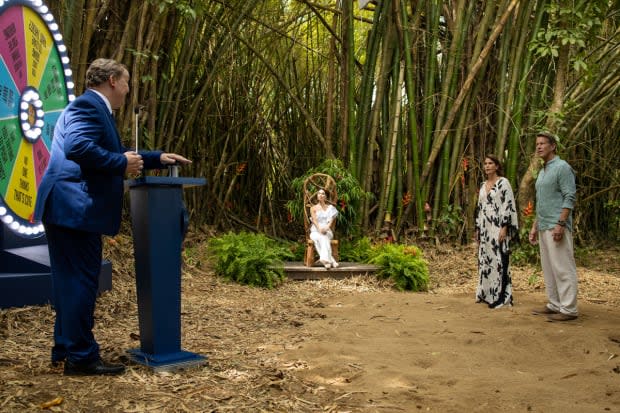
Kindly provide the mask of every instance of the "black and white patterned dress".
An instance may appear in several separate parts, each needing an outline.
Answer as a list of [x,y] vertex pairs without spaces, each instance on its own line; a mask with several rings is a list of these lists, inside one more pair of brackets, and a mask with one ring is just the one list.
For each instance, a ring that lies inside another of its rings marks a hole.
[[[486,181],[480,188],[476,214],[475,225],[479,235],[478,264],[478,270],[479,280],[476,292],[476,302],[486,302],[492,309],[512,304],[512,286],[509,261],[510,245],[518,239],[518,215],[513,192],[509,180],[501,176],[488,193],[486,187]],[[506,240],[500,244],[498,241],[500,230],[503,225],[508,227]]]

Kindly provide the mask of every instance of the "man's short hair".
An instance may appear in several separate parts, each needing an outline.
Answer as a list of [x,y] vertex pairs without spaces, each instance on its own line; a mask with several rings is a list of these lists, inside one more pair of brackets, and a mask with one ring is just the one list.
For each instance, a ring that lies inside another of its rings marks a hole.
[[536,136],[538,137],[542,137],[540,136],[547,138],[548,142],[557,146],[558,142],[558,140],[557,136],[549,132],[545,131],[540,131],[542,132],[538,132]]
[[98,86],[109,80],[111,76],[119,77],[126,71],[128,71],[127,67],[123,64],[111,59],[99,58],[91,63],[86,73],[86,87],[90,88]]

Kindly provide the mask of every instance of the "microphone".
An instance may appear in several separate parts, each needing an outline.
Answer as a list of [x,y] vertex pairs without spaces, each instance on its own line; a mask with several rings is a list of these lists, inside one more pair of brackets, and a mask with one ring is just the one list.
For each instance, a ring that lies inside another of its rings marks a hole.
[[172,164],[169,164],[168,167],[168,176],[173,177],[178,177],[179,175],[179,167],[180,163],[177,161]]
[[140,111],[144,109],[146,107],[143,105],[139,105],[134,108],[135,120],[135,152],[138,153],[138,148],[139,148],[138,144],[139,138],[139,125],[138,120],[140,112]]

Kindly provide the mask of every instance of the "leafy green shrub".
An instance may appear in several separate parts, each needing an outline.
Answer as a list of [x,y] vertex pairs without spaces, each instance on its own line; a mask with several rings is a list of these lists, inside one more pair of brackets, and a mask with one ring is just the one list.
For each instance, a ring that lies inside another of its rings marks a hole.
[[608,235],[610,239],[616,241],[620,240],[620,201],[616,200],[608,200],[604,205],[605,210],[607,211],[607,215],[609,218]]
[[463,212],[460,206],[456,205],[448,205],[440,216],[436,219],[435,226],[436,234],[443,240],[455,241],[459,239],[462,233],[463,221]]
[[285,242],[283,241],[279,244],[283,247],[286,248],[291,252],[291,256],[286,261],[303,261],[305,256],[305,251],[306,245],[305,241],[303,242],[294,242],[290,241]]
[[372,251],[372,244],[370,239],[366,237],[355,240],[341,239],[339,245],[339,251],[340,261],[349,262],[367,262],[371,255]]
[[393,244],[380,244],[372,249],[372,256],[368,262],[379,266],[378,275],[381,278],[391,278],[395,283],[397,288],[402,291],[406,290],[415,291],[425,291],[428,289],[429,277],[429,272],[427,262],[423,259],[422,252],[419,248],[411,245]]
[[284,246],[280,245],[263,234],[256,234],[244,232],[238,233],[230,232],[222,236],[213,238],[209,241],[209,249],[215,264],[215,270],[216,274],[230,280],[243,284],[271,288],[280,284],[285,278],[283,260],[294,257],[289,249]]
[[539,249],[538,245],[532,245],[529,241],[529,234],[536,215],[531,215],[525,216],[521,223],[519,230],[519,242],[512,247],[511,262],[516,265],[524,265],[528,264],[537,265],[539,264]]

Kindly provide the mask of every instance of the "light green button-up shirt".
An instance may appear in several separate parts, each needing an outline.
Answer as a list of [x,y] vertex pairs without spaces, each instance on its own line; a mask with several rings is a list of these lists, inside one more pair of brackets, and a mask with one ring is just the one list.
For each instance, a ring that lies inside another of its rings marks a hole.
[[569,208],[571,211],[566,222],[566,229],[572,232],[573,228],[572,226],[573,222],[572,213],[576,197],[575,173],[569,164],[557,156],[546,163],[545,167],[540,170],[536,182],[536,218],[538,231],[542,231],[553,229],[557,223],[563,208]]

